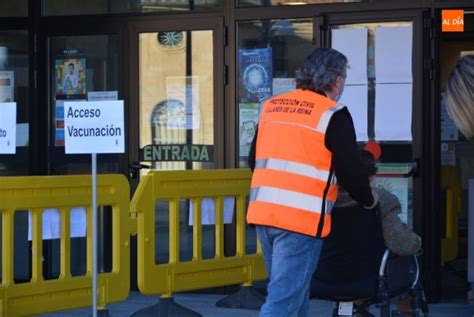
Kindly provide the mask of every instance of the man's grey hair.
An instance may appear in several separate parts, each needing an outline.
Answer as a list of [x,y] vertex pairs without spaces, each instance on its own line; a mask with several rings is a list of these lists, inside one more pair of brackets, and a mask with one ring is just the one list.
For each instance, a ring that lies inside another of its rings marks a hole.
[[468,138],[474,137],[474,55],[466,55],[458,61],[447,83],[445,94],[445,99],[448,112],[456,125],[463,134]]
[[318,48],[313,51],[311,55],[307,57],[300,68],[296,72],[296,88],[301,89],[306,89],[318,92],[327,92],[331,90],[333,85],[340,75],[342,79],[346,79],[347,59],[342,53],[330,48]]

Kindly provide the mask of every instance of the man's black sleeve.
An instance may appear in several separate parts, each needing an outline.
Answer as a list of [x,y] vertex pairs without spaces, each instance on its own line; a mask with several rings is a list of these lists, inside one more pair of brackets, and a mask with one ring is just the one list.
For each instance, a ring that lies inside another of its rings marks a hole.
[[248,160],[248,164],[253,173],[253,171],[255,167],[256,155],[256,144],[258,132],[258,125],[257,125],[250,149],[249,152]]
[[367,173],[363,168],[361,163],[356,141],[356,137],[352,118],[346,107],[333,115],[328,125],[325,138],[325,145],[333,153],[332,163],[338,183],[344,190],[348,192],[351,197],[365,207],[369,207],[374,204],[374,200]]

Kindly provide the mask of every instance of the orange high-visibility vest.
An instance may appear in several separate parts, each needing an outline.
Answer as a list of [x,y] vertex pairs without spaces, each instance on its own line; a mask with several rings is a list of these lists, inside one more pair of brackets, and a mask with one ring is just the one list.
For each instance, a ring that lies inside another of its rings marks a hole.
[[265,102],[259,124],[256,151],[256,162],[251,185],[250,199],[247,216],[248,223],[275,227],[316,237],[325,237],[331,232],[331,211],[338,195],[338,189],[333,171],[331,170],[332,154],[325,146],[325,135],[328,125],[333,114],[344,107],[329,99],[312,91],[299,89],[294,91],[273,97]]

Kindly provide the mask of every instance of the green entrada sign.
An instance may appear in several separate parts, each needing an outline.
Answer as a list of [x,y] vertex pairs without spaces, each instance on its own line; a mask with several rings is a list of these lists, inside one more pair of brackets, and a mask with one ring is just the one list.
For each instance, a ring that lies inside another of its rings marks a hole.
[[140,161],[172,161],[205,162],[213,162],[213,146],[209,145],[199,145],[195,144],[191,145],[175,144],[166,144],[161,145],[146,145],[140,152]]

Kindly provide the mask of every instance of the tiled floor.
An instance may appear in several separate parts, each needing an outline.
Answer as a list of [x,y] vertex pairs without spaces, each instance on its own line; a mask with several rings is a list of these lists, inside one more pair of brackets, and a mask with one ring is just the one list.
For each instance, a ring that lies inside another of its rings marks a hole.
[[[175,301],[183,306],[201,314],[204,317],[258,317],[258,311],[235,309],[227,309],[215,307],[215,303],[224,295],[194,294],[176,294]],[[126,317],[130,316],[135,312],[141,309],[152,305],[159,300],[155,297],[150,297],[144,296],[137,292],[131,292],[127,300],[123,302],[109,305],[109,312],[111,317]],[[470,304],[464,303],[443,303],[439,304],[434,304],[430,305],[430,317],[474,317],[474,303]],[[332,303],[324,301],[311,300],[310,305],[310,317],[327,317],[331,316],[332,308]],[[91,309],[80,309],[71,311],[41,315],[42,317],[51,316],[49,317],[91,316]],[[372,311],[377,316],[376,309]]]

